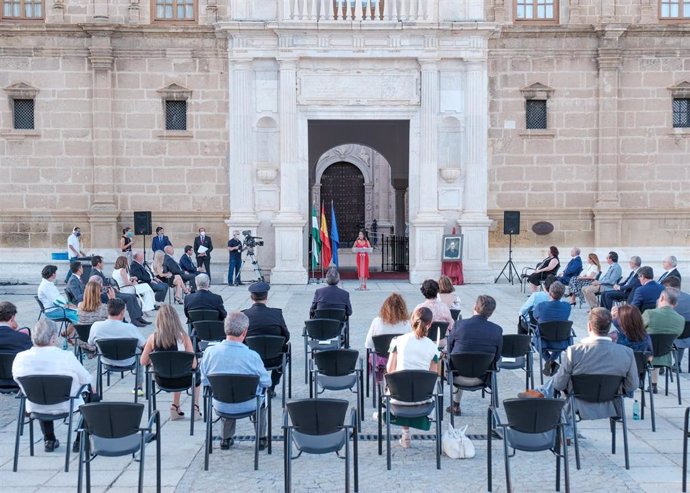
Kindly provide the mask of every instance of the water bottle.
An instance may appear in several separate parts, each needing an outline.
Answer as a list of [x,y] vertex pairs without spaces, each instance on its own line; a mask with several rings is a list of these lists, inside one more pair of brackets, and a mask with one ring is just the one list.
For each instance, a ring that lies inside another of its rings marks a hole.
[[633,407],[633,420],[640,420],[640,411],[639,404],[637,400],[634,400]]

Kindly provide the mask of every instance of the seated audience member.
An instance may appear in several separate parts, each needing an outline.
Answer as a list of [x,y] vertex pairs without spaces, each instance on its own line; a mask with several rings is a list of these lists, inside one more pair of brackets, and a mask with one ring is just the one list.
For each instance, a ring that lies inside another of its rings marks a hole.
[[415,309],[423,307],[429,308],[432,312],[433,316],[433,322],[447,322],[449,331],[455,322],[452,317],[450,310],[447,305],[438,299],[439,287],[438,283],[432,279],[428,279],[423,282],[420,290],[425,299],[425,301],[417,305]]
[[[608,336],[611,323],[611,313],[603,308],[597,307],[590,311],[587,324],[588,337],[566,349],[562,365],[556,374],[539,389],[519,393],[518,397],[554,398],[554,391],[572,392],[571,377],[578,375],[610,375],[623,377],[622,391],[629,396],[639,385],[639,377],[633,351],[629,348],[613,342]],[[577,400],[577,411],[583,419],[597,419],[620,415],[620,411],[615,406],[613,402],[605,403],[589,403]],[[565,408],[564,413],[567,421],[566,434],[569,441],[573,438],[572,419],[572,411]]]
[[[402,335],[411,331],[408,311],[403,297],[397,293],[393,293],[387,297],[380,309],[378,316],[373,319],[365,339],[365,348],[373,350],[375,345],[372,337],[382,335]],[[383,374],[389,357],[383,357],[376,354],[372,354],[371,359],[368,363],[371,369],[376,372],[377,382],[382,381]]]
[[662,266],[665,272],[659,277],[658,282],[661,284],[664,280],[670,276],[676,277],[681,281],[681,275],[677,269],[677,258],[674,256],[666,256],[662,261]]
[[70,294],[73,302],[76,304],[80,302],[83,298],[84,288],[82,284],[81,277],[83,273],[83,267],[81,262],[72,262],[70,265],[70,270],[72,274],[69,279],[65,288],[65,292]]
[[196,292],[185,297],[184,302],[184,312],[189,324],[189,310],[216,310],[218,313],[218,320],[224,320],[227,314],[223,301],[221,296],[210,291],[210,279],[206,274],[201,273],[195,277],[196,288]]
[[[496,307],[496,301],[489,295],[480,295],[476,300],[472,318],[457,321],[448,337],[447,354],[480,353],[494,356],[494,366],[499,361],[503,345],[502,328],[498,325],[488,321]],[[457,416],[461,415],[460,403],[462,396],[462,389],[453,387],[453,404],[447,408],[448,412]],[[477,378],[460,376],[454,376],[454,383],[462,385],[480,385],[485,380]]]
[[19,328],[18,324],[16,320],[17,308],[13,303],[3,300],[0,304],[0,352],[5,353],[17,353],[28,349],[32,346],[29,329],[24,328]]
[[571,278],[577,277],[582,272],[583,268],[582,260],[580,257],[581,250],[577,247],[573,247],[570,252],[571,256],[571,260],[569,261],[561,275],[555,279],[567,286],[569,283]]
[[[393,339],[389,351],[389,357],[387,365],[387,373],[406,370],[423,370],[437,372],[438,368],[439,355],[436,343],[427,337],[428,332],[433,320],[433,315],[430,309],[425,307],[421,307],[414,310],[411,319],[412,331]],[[411,442],[410,427],[416,427],[416,420],[407,420],[400,418],[398,423],[405,423],[402,427],[402,436],[399,442],[403,448],[409,448]],[[391,401],[397,405],[406,404],[396,401]]]
[[[690,294],[681,291],[681,283],[680,279],[674,276],[669,276],[665,278],[662,284],[665,288],[673,288],[678,290],[678,299],[675,308],[676,312],[680,314],[685,319],[686,323],[690,322]],[[677,355],[678,359],[679,369],[686,349],[690,347],[690,337],[682,339],[676,339],[675,344],[678,350]]]
[[347,317],[352,316],[352,307],[350,301],[349,293],[345,290],[339,287],[340,277],[336,266],[332,266],[328,268],[325,277],[327,286],[320,288],[315,291],[310,310],[310,317],[313,318],[317,309],[344,309]]
[[[262,360],[256,352],[248,348],[243,342],[247,334],[249,323],[247,316],[240,312],[231,312],[225,319],[224,325],[226,338],[222,343],[210,346],[205,351],[200,366],[203,386],[209,386],[208,375],[221,374],[255,375],[259,377],[259,385],[257,392],[261,389],[271,387],[271,377],[265,369]],[[255,398],[241,403],[222,403],[213,400],[213,408],[221,412],[235,414],[249,412],[255,409],[256,403]],[[236,420],[232,419],[221,418],[221,449],[226,450],[234,443]],[[263,450],[268,444],[266,402],[261,407],[259,421],[259,448]]]
[[54,265],[46,265],[41,272],[42,279],[37,291],[38,297],[45,309],[44,315],[51,320],[58,320],[66,317],[70,322],[65,331],[64,337],[70,337],[74,330],[73,324],[78,322],[78,315],[74,305],[68,304],[61,295],[55,284],[58,268]]
[[638,269],[638,276],[640,283],[640,287],[636,288],[632,299],[631,304],[635,306],[642,312],[650,308],[654,308],[656,305],[660,295],[664,288],[657,282],[653,280],[654,273],[652,267],[645,266]]
[[531,320],[533,316],[534,307],[540,303],[549,300],[550,298],[548,291],[551,285],[557,279],[553,274],[546,277],[544,284],[544,290],[540,290],[533,292],[519,310],[519,317],[518,334],[528,334]]
[[[657,301],[657,308],[645,310],[642,314],[644,325],[649,335],[662,334],[673,334],[677,336],[683,332],[685,324],[685,320],[682,315],[678,314],[674,309],[677,304],[678,298],[678,290],[674,288],[666,288],[662,292]],[[663,356],[653,358],[653,364],[667,367],[671,367],[673,363],[671,353]],[[652,373],[652,389],[655,394],[657,391],[657,383],[659,372],[658,367]]]
[[549,246],[548,255],[543,261],[539,263],[534,271],[527,276],[527,281],[532,292],[534,292],[538,290],[542,281],[544,281],[547,276],[551,274],[556,275],[560,266],[559,257],[559,252],[557,246]]
[[[151,364],[150,354],[154,352],[171,351],[195,352],[190,338],[184,329],[178,314],[172,306],[168,304],[161,306],[156,318],[154,332],[148,337],[140,358],[141,367]],[[184,413],[180,408],[180,392],[173,392],[173,402],[170,409],[170,420],[177,420],[184,417]],[[199,392],[201,381],[200,374],[198,374],[194,391],[194,401],[195,415],[192,419],[201,417],[199,406]],[[175,388],[184,385],[183,381],[176,385],[174,381],[165,381],[168,386]],[[195,357],[192,368],[197,368],[197,361]]]
[[[56,346],[59,334],[58,326],[51,320],[42,318],[36,324],[32,331],[31,338],[34,346],[29,349],[18,353],[12,367],[12,373],[15,379],[26,376],[35,375],[62,375],[72,377],[71,395],[75,395],[82,385],[92,384],[92,376],[79,362],[72,351],[64,351]],[[26,412],[53,414],[65,413],[69,411],[69,401],[51,405],[39,405],[27,400],[26,405]],[[59,447],[59,442],[54,433],[54,421],[40,421],[39,422],[43,434],[45,452],[52,452]],[[75,403],[76,408],[84,402],[79,398]],[[78,434],[73,450],[78,447]]]
[[606,272],[598,280],[594,281],[588,286],[582,287],[582,292],[591,310],[598,305],[596,295],[607,291],[613,289],[614,284],[616,284],[622,276],[622,270],[618,262],[618,254],[614,251],[610,251],[607,256],[606,260],[609,266]]
[[[571,307],[568,302],[561,301],[565,288],[562,283],[556,281],[550,286],[549,291],[550,300],[536,305],[534,312],[534,316],[538,323],[542,323],[556,321],[566,321],[570,318]],[[562,351],[572,344],[572,336],[567,340],[558,342],[552,341],[541,340],[542,352],[544,363],[543,373],[547,376],[554,375],[559,366],[557,361]],[[535,332],[535,347],[537,343],[536,338],[540,338],[540,332],[538,327]]]
[[[272,308],[267,306],[268,291],[270,290],[270,285],[262,281],[251,284],[248,289],[253,303],[252,307],[241,311],[249,318],[249,325],[247,336],[272,335],[285,337],[285,345],[282,350],[287,351],[287,343],[291,337],[283,316],[282,310],[278,308]],[[282,374],[280,369],[272,370],[271,379],[272,383],[269,392],[270,397],[275,397],[275,387],[280,381]],[[264,361],[265,366],[271,366],[280,365],[282,358],[277,358]]]
[[161,303],[165,301],[169,288],[166,282],[161,281],[154,275],[149,266],[145,261],[143,253],[139,251],[133,253],[132,260],[130,264],[130,275],[137,278],[138,282],[146,284],[153,290],[155,299],[156,302]]
[[[139,301],[138,297],[134,294],[119,292],[115,292],[115,298],[122,300],[125,304],[132,324],[138,327],[144,327],[150,323],[143,317],[143,313]],[[99,277],[103,285],[110,288],[110,284],[103,273],[103,258],[100,256],[93,256],[91,261],[92,267],[92,278],[94,274]]]
[[455,289],[449,276],[442,275],[439,279],[438,283],[439,287],[439,292],[438,296],[439,300],[448,306],[449,309],[460,309],[460,297],[455,294]]
[[112,277],[117,283],[121,292],[137,295],[142,302],[142,312],[152,312],[155,308],[155,300],[153,291],[149,285],[144,283],[139,283],[137,278],[130,275],[128,262],[126,256],[119,256],[116,260],[113,272]]
[[[143,348],[146,342],[146,340],[141,333],[138,328],[131,324],[123,322],[125,305],[123,301],[116,298],[109,301],[107,305],[108,313],[108,318],[104,321],[96,322],[92,325],[88,341],[89,345],[96,345],[96,342],[102,339],[138,339],[138,348]],[[107,358],[102,358],[103,364],[118,366],[128,366],[135,363],[135,357],[122,360],[111,360]],[[133,392],[137,392],[139,396],[143,396],[142,383],[142,369],[140,365],[136,378],[135,385]],[[98,389],[101,393],[104,389]]]
[[578,298],[581,303],[585,302],[584,295],[582,291],[584,287],[592,284],[601,273],[601,267],[599,259],[595,252],[588,255],[588,262],[585,270],[578,276],[571,277],[568,286],[571,307],[576,305],[576,298]]
[[183,271],[183,270],[173,257],[174,253],[174,250],[172,246],[166,246],[164,250],[165,256],[163,263],[165,271],[172,273],[174,276],[178,276],[185,282],[189,281],[191,290],[193,292],[197,289],[194,282],[195,274],[187,273]]
[[178,263],[183,272],[189,275],[197,275],[202,272],[202,271],[197,268],[196,261],[193,248],[191,245],[186,245],[184,248],[184,254],[180,258]]
[[185,282],[179,275],[175,275],[166,269],[164,263],[166,256],[163,250],[159,250],[154,253],[154,259],[152,265],[152,270],[156,278],[167,285],[175,289],[174,298],[176,303],[182,304],[182,298],[183,294],[187,294],[191,291],[185,286]]
[[623,283],[614,285],[612,289],[601,294],[601,306],[610,310],[611,310],[615,302],[626,301],[631,302],[635,290],[641,285],[638,275],[641,264],[641,258],[638,256],[634,256],[629,259],[629,264],[631,271],[627,278]]
[[[83,300],[78,306],[79,324],[92,324],[96,322],[103,321],[108,318],[107,303],[102,303],[101,295],[102,291],[99,283],[95,281],[89,281],[86,286]],[[96,354],[97,348],[86,341],[79,340],[79,344],[86,351],[89,358],[93,358]],[[114,292],[108,289],[106,296],[110,299],[115,299]]]
[[645,329],[644,323],[640,311],[635,307],[631,305],[621,305],[623,306],[613,308],[612,315],[616,329],[612,331],[609,335],[616,344],[621,344],[630,348],[635,352],[652,352],[652,346],[651,339]]

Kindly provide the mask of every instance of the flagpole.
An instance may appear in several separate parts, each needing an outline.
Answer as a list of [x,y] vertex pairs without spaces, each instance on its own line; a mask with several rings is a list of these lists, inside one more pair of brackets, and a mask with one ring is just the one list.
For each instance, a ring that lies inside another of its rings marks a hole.
[[[323,283],[324,279],[324,270],[323,253],[324,249],[322,244],[322,246],[320,254],[320,262],[321,276],[319,282],[319,283]],[[320,207],[318,212],[319,216],[319,233],[321,230],[321,221],[323,214],[322,215],[323,209],[323,202],[321,201]]]

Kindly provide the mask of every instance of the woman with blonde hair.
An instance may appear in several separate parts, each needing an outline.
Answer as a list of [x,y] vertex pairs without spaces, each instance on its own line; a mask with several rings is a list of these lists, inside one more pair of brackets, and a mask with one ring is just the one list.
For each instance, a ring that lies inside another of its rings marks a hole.
[[139,283],[137,278],[129,275],[129,264],[127,259],[124,255],[118,257],[115,262],[112,278],[117,282],[121,292],[125,293],[136,294],[142,302],[142,312],[149,312],[155,310],[155,296],[151,287],[147,284],[143,283]]
[[151,267],[154,274],[158,279],[175,288],[175,301],[179,304],[183,304],[182,297],[183,293],[188,294],[189,290],[185,287],[183,279],[178,275],[174,275],[166,270],[164,266],[165,254],[163,250],[158,250],[154,252],[154,259]]
[[459,308],[460,300],[459,296],[454,294],[455,289],[449,276],[442,275],[439,279],[438,284],[439,286],[438,299],[446,305],[447,305],[449,309],[454,309]]
[[588,264],[580,276],[571,278],[568,287],[570,299],[570,306],[576,306],[576,295],[579,299],[581,304],[585,302],[584,296],[582,290],[584,287],[589,285],[595,280],[596,280],[601,272],[601,264],[596,253],[590,253],[588,256]]
[[[174,351],[194,352],[191,340],[187,334],[177,313],[171,305],[166,304],[161,306],[156,318],[154,331],[149,337],[143,349],[140,361],[141,365],[148,366],[151,362],[150,356],[151,352]],[[174,392],[170,412],[171,420],[176,420],[184,417],[184,413],[180,409],[180,392]],[[194,390],[194,402],[195,414],[193,418],[201,416],[198,404],[199,394],[199,387],[201,380],[198,370],[198,363],[195,356],[192,367],[197,370],[196,386]],[[167,382],[171,387],[175,387],[174,382]]]
[[[82,302],[78,303],[78,316],[80,324],[91,324],[98,321],[106,320],[108,316],[106,304],[102,303],[101,296],[101,285],[95,281],[89,281],[86,285]],[[114,292],[111,290],[107,290],[109,300],[114,298]]]

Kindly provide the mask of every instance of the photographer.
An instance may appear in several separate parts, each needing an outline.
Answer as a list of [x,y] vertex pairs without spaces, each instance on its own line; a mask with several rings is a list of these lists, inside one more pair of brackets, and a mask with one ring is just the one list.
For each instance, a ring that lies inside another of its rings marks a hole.
[[241,261],[242,243],[239,239],[239,230],[233,230],[233,235],[227,244],[229,255],[228,286],[238,286],[242,285],[240,275]]

